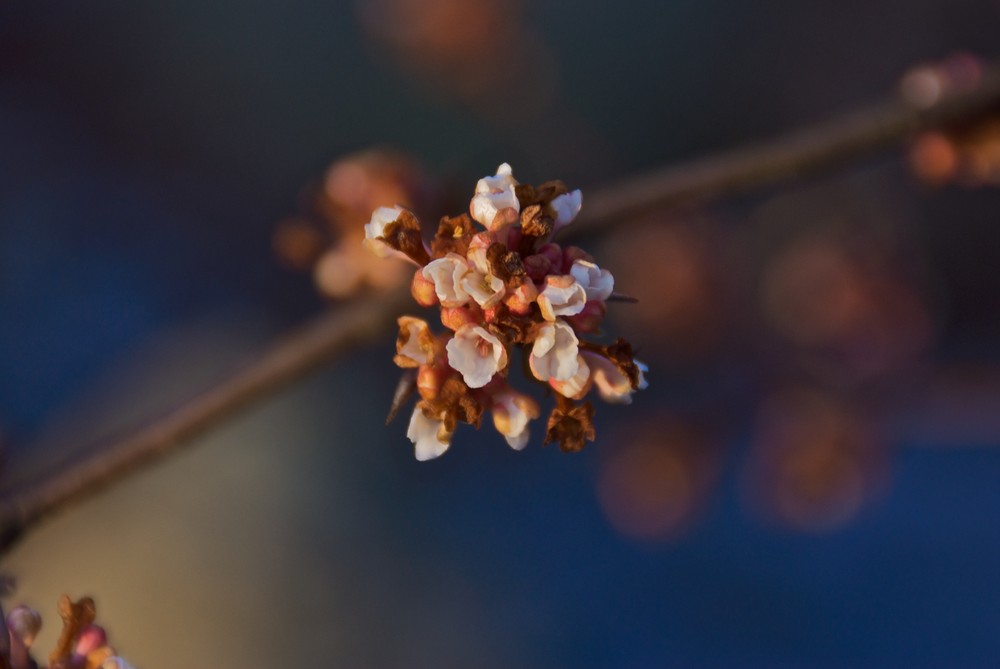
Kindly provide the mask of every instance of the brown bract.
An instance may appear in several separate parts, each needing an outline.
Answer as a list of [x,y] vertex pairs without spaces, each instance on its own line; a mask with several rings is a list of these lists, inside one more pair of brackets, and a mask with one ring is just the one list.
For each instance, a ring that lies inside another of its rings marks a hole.
[[71,656],[73,644],[82,629],[93,622],[96,616],[96,607],[93,599],[85,596],[76,602],[72,601],[68,595],[63,595],[58,602],[58,609],[59,615],[63,622],[63,628],[56,645],[50,656],[50,665],[58,666],[60,661],[67,662]]
[[562,452],[580,452],[584,447],[586,441],[594,441],[596,433],[592,420],[594,413],[594,406],[589,401],[581,405],[576,405],[570,400],[556,393],[556,406],[551,413],[548,421],[546,434],[543,445],[557,441]]
[[510,309],[502,304],[500,304],[490,310],[484,327],[507,344],[514,344],[529,343],[534,341],[535,323],[523,317],[511,313]]
[[440,221],[437,233],[431,244],[432,255],[436,258],[443,257],[449,253],[456,253],[463,256],[467,254],[471,239],[475,232],[473,220],[468,214],[463,214],[453,217],[443,217]]
[[420,224],[411,212],[404,210],[395,221],[386,226],[382,239],[393,249],[401,252],[420,265],[425,265],[430,261],[430,257],[425,248],[422,240]]
[[494,243],[487,250],[486,256],[490,271],[493,275],[504,281],[508,287],[515,288],[522,283],[527,274],[526,269],[520,254],[509,250],[505,244]]
[[522,209],[520,216],[523,236],[535,238],[546,238],[553,233],[554,225],[554,221],[551,209],[540,204],[534,204]]
[[449,434],[453,433],[459,421],[472,425],[478,429],[481,423],[483,407],[462,380],[457,376],[452,376],[444,382],[436,398],[419,402],[418,407],[428,419],[441,421]]

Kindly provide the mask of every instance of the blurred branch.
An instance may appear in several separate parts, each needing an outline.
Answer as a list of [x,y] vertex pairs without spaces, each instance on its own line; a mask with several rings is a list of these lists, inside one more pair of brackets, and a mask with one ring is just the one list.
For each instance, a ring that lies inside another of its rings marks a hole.
[[584,198],[585,205],[579,220],[570,228],[574,235],[595,232],[617,222],[633,219],[651,211],[738,195],[758,188],[809,175],[898,145],[919,132],[969,123],[992,112],[1000,111],[1000,61],[985,67],[980,85],[971,90],[946,94],[935,104],[921,108],[894,94],[881,101],[823,122],[744,147],[632,177],[605,187]]
[[327,362],[385,333],[409,301],[409,294],[401,292],[380,299],[360,301],[329,312],[281,338],[242,368],[206,391],[124,438],[99,445],[27,484],[6,492],[0,500],[0,548],[7,549],[21,532],[46,514],[124,477],[134,470],[186,445],[196,437],[258,399],[273,393],[323,366]]
[[[574,235],[601,232],[655,210],[684,204],[704,202],[810,174],[896,145],[919,131],[969,122],[1000,107],[1000,69],[990,66],[976,89],[947,95],[935,105],[920,109],[893,95],[879,103],[761,143],[635,177],[588,194],[584,212],[571,229]],[[26,485],[5,492],[0,499],[0,548],[6,549],[19,534],[42,517],[128,475],[132,471],[182,447],[240,409],[310,373],[389,328],[395,316],[407,307],[408,291],[401,290],[383,299],[368,299],[343,306],[279,340],[246,367],[180,407],[124,438],[92,449]]]

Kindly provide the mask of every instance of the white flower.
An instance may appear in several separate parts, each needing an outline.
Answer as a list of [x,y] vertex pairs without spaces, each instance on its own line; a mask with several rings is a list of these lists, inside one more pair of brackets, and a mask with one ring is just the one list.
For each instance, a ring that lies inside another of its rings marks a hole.
[[461,374],[468,388],[479,388],[485,386],[495,374],[507,365],[507,352],[500,340],[480,325],[467,324],[460,327],[446,346],[449,365]]
[[605,300],[612,294],[614,287],[614,278],[608,270],[602,269],[592,262],[584,260],[576,260],[570,269],[570,274],[584,289],[588,300]]
[[529,366],[536,379],[547,382],[551,379],[558,381],[567,381],[577,373],[579,365],[579,341],[571,327],[561,320],[551,323],[543,323],[539,329],[529,359]]
[[640,362],[634,361],[639,370],[638,383],[634,388],[629,378],[614,362],[599,354],[584,351],[583,355],[586,359],[592,371],[593,382],[602,399],[610,403],[630,404],[632,400],[632,395],[635,391],[647,388],[648,384],[644,377],[644,372],[648,371],[648,367]]
[[365,225],[365,238],[363,242],[364,246],[377,256],[382,258],[395,257],[407,257],[392,248],[380,238],[384,237],[386,228],[403,214],[405,210],[397,205],[393,207],[380,207],[375,210],[369,223]]
[[427,264],[422,270],[423,277],[434,283],[435,291],[442,306],[446,308],[460,307],[468,303],[470,297],[462,284],[462,279],[471,271],[468,261],[460,255],[455,253],[448,253],[445,257],[434,260]]
[[439,457],[449,448],[451,436],[445,429],[442,421],[433,420],[426,417],[418,404],[412,415],[406,436],[415,444],[415,456],[418,461],[425,461]]
[[496,305],[503,297],[505,293],[505,285],[502,280],[488,273],[483,273],[473,270],[462,279],[462,287],[483,309],[488,309]]
[[645,373],[649,371],[649,369],[647,365],[637,360],[633,360],[639,371],[638,377],[637,390],[643,390],[648,388],[648,383],[645,378]]
[[497,394],[494,398],[492,409],[494,424],[496,428],[505,438],[508,444],[516,450],[522,450],[529,440],[528,422],[539,415],[539,408],[536,402],[528,396],[510,391]]
[[[511,223],[517,220],[517,215],[520,210],[520,204],[516,196],[515,188],[519,183],[512,177],[512,170],[509,164],[503,163],[498,168],[495,177],[486,177],[478,181],[475,193],[470,204],[470,213],[474,219],[489,229],[493,227],[495,222],[501,223]],[[502,212],[504,214],[498,222],[497,215]]]
[[550,204],[551,207],[555,213],[553,232],[566,226],[575,219],[582,207],[582,194],[580,190],[574,190],[574,191],[560,195],[553,199]]
[[565,397],[572,399],[582,399],[590,389],[591,385],[591,374],[590,369],[582,355],[577,355],[577,361],[578,367],[576,373],[571,377],[564,381],[558,381],[550,378],[549,383],[552,388]]
[[405,368],[418,367],[432,361],[434,354],[434,341],[433,336],[427,323],[421,319],[408,316],[398,318],[399,334],[397,341],[397,354],[394,359],[397,365]]
[[571,275],[547,276],[545,287],[537,297],[537,301],[543,318],[549,321],[555,321],[557,316],[569,316],[577,314],[583,310],[587,300],[587,295],[583,287]]

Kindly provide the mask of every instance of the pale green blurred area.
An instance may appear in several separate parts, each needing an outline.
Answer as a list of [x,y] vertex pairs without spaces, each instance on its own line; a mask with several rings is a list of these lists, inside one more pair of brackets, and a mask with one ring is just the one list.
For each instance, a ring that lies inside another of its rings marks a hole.
[[[176,455],[51,518],[29,532],[5,560],[4,568],[19,579],[15,600],[39,609],[45,622],[35,648],[40,661],[54,644],[60,627],[54,606],[61,593],[96,596],[99,622],[108,628],[112,644],[137,667],[354,666],[409,666],[414,657],[443,666],[525,666],[513,646],[502,644],[487,621],[489,601],[433,547],[408,546],[393,531],[379,501],[379,468],[393,469],[386,460],[411,457],[400,426],[383,430],[378,415],[392,389],[372,379],[366,367],[378,362],[365,353],[240,415]],[[41,468],[54,452],[90,442],[168,406],[247,356],[259,342],[252,336],[269,327],[255,318],[229,318],[168,333],[124,358],[81,402],[53,420],[34,453],[34,465]]]

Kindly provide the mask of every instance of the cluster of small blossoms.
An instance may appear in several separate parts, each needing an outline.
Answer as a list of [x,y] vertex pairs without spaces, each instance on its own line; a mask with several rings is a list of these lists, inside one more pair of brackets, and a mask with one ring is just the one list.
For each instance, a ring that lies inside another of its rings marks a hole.
[[[48,669],[134,669],[109,645],[105,628],[94,624],[96,610],[93,599],[86,597],[74,602],[67,595],[63,595],[58,602],[58,610],[62,623],[62,629],[55,648],[49,655]],[[20,605],[11,610],[4,620],[10,641],[0,654],[4,666],[13,669],[37,669],[38,665],[30,653],[42,625],[42,618],[38,612],[24,605]]]
[[609,299],[615,299],[613,276],[579,247],[562,247],[552,241],[553,235],[573,221],[581,209],[581,193],[553,180],[536,187],[516,182],[509,165],[502,164],[495,175],[479,180],[468,214],[443,218],[431,243],[424,241],[419,222],[413,214],[400,206],[378,208],[365,228],[365,246],[380,257],[401,257],[418,265],[411,285],[413,297],[421,306],[440,306],[441,322],[449,331],[435,335],[426,321],[406,315],[399,319],[396,365],[416,370],[415,381],[420,398],[411,417],[407,434],[414,444],[418,461],[436,458],[446,451],[459,421],[479,427],[484,413],[490,411],[495,426],[513,449],[522,450],[529,440],[528,423],[541,414],[533,398],[514,389],[508,382],[511,361],[519,348],[529,376],[554,390],[555,406],[548,418],[544,443],[558,442],[563,451],[578,451],[595,438],[592,403],[581,401],[593,388],[606,402],[629,403],[633,392],[646,387],[644,364],[635,360],[630,344],[621,338],[606,346],[581,339],[598,333]]

